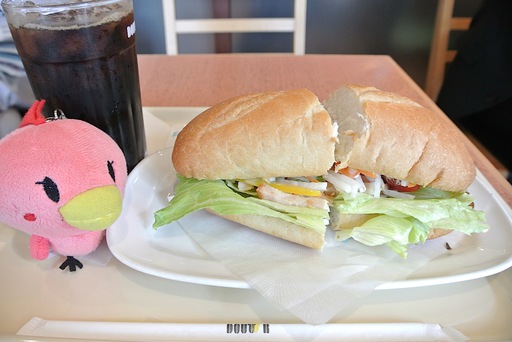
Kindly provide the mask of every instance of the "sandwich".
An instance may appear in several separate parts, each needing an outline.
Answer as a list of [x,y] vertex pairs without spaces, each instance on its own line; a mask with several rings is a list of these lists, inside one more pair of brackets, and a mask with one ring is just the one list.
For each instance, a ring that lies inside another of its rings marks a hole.
[[405,258],[409,246],[444,235],[455,230],[468,234],[484,232],[488,229],[484,213],[472,207],[473,200],[466,190],[475,178],[475,167],[457,131],[421,105],[407,98],[371,87],[346,85],[336,91],[322,104],[313,93],[305,89],[257,93],[229,99],[213,106],[193,119],[178,135],[172,152],[172,161],[179,180],[169,204],[155,213],[154,229],[164,226],[194,211],[204,209],[211,213],[279,238],[319,250],[323,248],[328,226],[334,231],[337,240],[342,241],[350,238],[369,246],[386,245]]
[[334,199],[331,204],[330,227],[336,231],[336,239],[342,241],[351,238],[368,246],[386,245],[405,258],[409,245],[418,244],[454,231],[459,231],[468,234],[485,232],[488,228],[484,213],[473,209],[473,200],[466,190],[475,178],[475,166],[460,137],[460,133],[428,109],[407,98],[372,87],[353,85],[346,85],[332,93],[324,103],[325,108],[339,127],[338,143],[335,150],[335,163],[324,177],[335,189]]
[[287,91],[271,91],[232,98],[211,107],[190,121],[177,136],[172,153],[172,161],[179,180],[168,206],[155,212],[154,229],[166,225],[194,211],[204,209],[214,214],[257,230],[301,245],[320,250],[325,242],[326,227],[329,221],[329,200],[325,194],[329,185],[321,178],[334,163],[334,151],[337,138],[337,128],[316,96],[306,88]]

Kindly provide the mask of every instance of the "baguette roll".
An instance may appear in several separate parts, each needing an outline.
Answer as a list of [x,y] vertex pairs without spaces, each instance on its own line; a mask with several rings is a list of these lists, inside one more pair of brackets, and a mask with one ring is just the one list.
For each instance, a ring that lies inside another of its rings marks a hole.
[[429,110],[407,98],[372,87],[353,85],[346,85],[337,90],[325,101],[324,106],[331,116],[339,125],[339,143],[336,147],[335,156],[341,163],[341,167],[349,166],[417,184],[448,191],[464,192],[475,178],[475,167],[472,159],[465,147],[459,133]]
[[265,178],[284,176],[288,177],[321,175],[330,168],[334,160],[334,146],[337,139],[330,117],[314,94],[306,89],[287,91],[266,92],[237,97],[220,103],[203,112],[189,123],[179,134],[176,140],[172,156],[172,160],[176,171],[185,177],[201,179],[236,179]]

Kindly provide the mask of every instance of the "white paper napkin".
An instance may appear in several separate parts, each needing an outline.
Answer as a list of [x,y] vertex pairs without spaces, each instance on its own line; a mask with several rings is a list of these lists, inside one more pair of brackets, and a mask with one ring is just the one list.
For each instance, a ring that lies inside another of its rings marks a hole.
[[[269,236],[203,211],[197,211],[177,221],[196,243],[211,257],[225,266],[232,274],[245,281],[265,298],[282,310],[287,310],[308,324],[324,324],[349,305],[368,295],[378,287],[394,281],[403,280],[420,267],[441,254],[446,253],[445,242],[454,248],[463,235],[455,232],[440,239],[429,241],[425,246],[415,246],[410,249],[408,259],[404,260],[385,247],[375,247],[369,248],[353,241],[339,243],[334,241],[333,234],[329,229],[327,236],[328,245],[320,252]],[[172,146],[175,138],[181,127],[172,127],[163,122],[159,122],[162,131],[158,133],[160,144],[165,140],[167,146]],[[161,121],[152,115],[147,115],[146,120],[153,121]],[[166,139],[162,138],[167,133]]]
[[436,324],[407,323],[359,324],[335,324],[316,326],[301,324],[195,324],[161,323],[98,322],[80,321],[55,321],[34,317],[19,330],[17,335],[21,336],[51,338],[58,338],[97,341],[224,341],[268,341],[295,342],[312,341],[316,342],[339,341],[376,341],[412,342],[419,341],[465,341],[466,337],[455,329],[448,327],[442,327]]
[[368,295],[379,286],[394,281],[406,279],[410,274],[426,263],[439,255],[447,252],[444,244],[448,241],[453,248],[461,237],[458,233],[452,233],[442,238],[430,241],[425,245],[410,247],[408,259],[404,260],[384,246],[370,248],[353,241],[341,242],[334,241],[332,232],[328,231],[327,244],[321,252],[275,238],[200,210],[188,215],[178,221],[190,237],[214,259],[221,263],[233,274],[244,280],[264,297],[280,309],[289,311],[308,324],[324,324],[350,304]]

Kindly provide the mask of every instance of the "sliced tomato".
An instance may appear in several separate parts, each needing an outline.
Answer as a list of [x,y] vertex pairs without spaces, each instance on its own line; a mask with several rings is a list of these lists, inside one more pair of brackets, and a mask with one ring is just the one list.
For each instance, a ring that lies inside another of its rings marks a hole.
[[394,178],[383,176],[382,176],[385,183],[387,184],[389,189],[401,192],[412,192],[418,190],[421,186],[416,184],[402,185],[400,180]]

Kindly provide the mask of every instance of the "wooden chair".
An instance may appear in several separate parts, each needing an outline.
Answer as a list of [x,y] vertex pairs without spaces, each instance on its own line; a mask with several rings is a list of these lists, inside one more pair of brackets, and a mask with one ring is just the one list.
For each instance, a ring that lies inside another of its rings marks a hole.
[[[426,81],[425,86],[425,91],[433,101],[436,101],[442,86],[445,74],[447,64],[453,61],[457,53],[457,51],[449,47],[451,31],[464,31],[470,28],[472,17],[457,17],[453,15],[455,0],[438,0],[438,3],[433,36],[428,64]],[[508,177],[509,171],[487,148],[468,132],[464,131],[466,135],[500,172],[504,177]]]
[[197,19],[176,19],[175,0],[162,0],[164,23],[166,52],[171,55],[175,55],[179,53],[178,44],[178,35],[183,34],[206,33],[225,33],[258,32],[286,32],[293,33],[293,53],[299,55],[305,54],[305,41],[307,0],[294,0],[294,16],[282,18],[219,18]]
[[434,27],[434,31],[427,70],[427,74],[425,86],[425,91],[432,100],[436,101],[444,79],[446,64],[454,60],[457,51],[449,48],[449,40],[451,31],[463,31],[469,28],[472,17],[453,17],[453,11],[456,0],[438,0],[437,12]]

